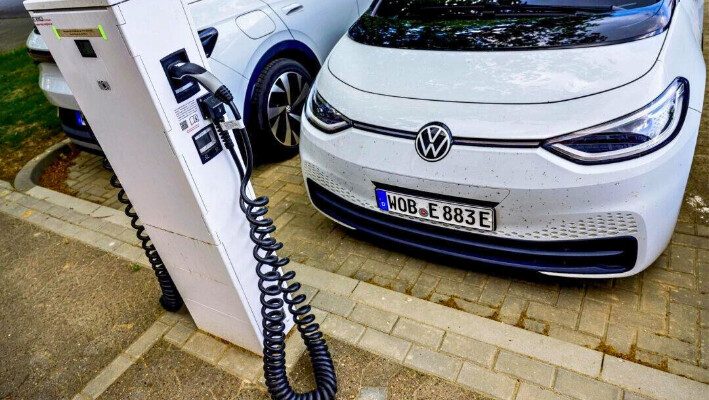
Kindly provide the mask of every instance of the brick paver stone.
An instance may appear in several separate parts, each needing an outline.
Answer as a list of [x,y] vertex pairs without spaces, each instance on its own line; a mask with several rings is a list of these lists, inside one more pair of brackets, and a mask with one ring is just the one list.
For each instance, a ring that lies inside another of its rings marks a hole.
[[349,316],[350,319],[386,333],[390,332],[397,320],[398,316],[394,314],[367,306],[361,304],[357,304],[352,312]]
[[216,363],[218,359],[222,356],[227,348],[226,344],[221,342],[216,339],[201,332],[197,332],[189,339],[183,347],[184,350],[212,364]]
[[454,358],[414,344],[404,360],[404,364],[445,379],[454,381],[463,363],[459,360]]
[[691,399],[706,398],[707,390],[707,385],[663,372],[638,364],[619,359],[615,357],[606,356],[601,378],[609,383],[618,385],[634,392],[662,400]]
[[670,357],[682,360],[693,362],[696,356],[696,347],[691,344],[674,339],[656,335],[651,333],[640,331],[638,334],[638,338],[637,342],[638,348],[670,356]]
[[402,339],[392,337],[371,328],[367,328],[359,343],[360,346],[375,353],[401,362],[411,347],[411,343]]
[[140,357],[155,344],[170,327],[169,325],[159,321],[157,321],[149,328],[134,342],[125,350],[125,354],[134,359],[136,359]]
[[517,395],[515,399],[518,400],[569,400],[570,398],[566,396],[552,392],[552,391],[533,385],[525,382],[521,382]]
[[252,353],[250,353],[242,349],[230,346],[224,355],[219,361],[218,365],[227,371],[239,377],[253,382],[258,380],[263,372],[263,363],[262,358]]
[[173,344],[179,347],[182,347],[192,334],[196,331],[196,327],[192,325],[188,325],[180,322],[173,327],[165,334],[164,339]]
[[509,374],[540,385],[546,387],[551,386],[554,373],[554,368],[550,365],[539,362],[526,357],[520,356],[503,350],[498,356],[495,366],[495,370]]
[[458,335],[449,332],[445,337],[441,346],[441,351],[452,355],[464,358],[468,360],[486,367],[492,367],[493,360],[497,351],[496,347],[491,345]]
[[335,315],[329,314],[321,325],[322,331],[339,339],[351,343],[356,343],[362,335],[366,328],[361,325]]
[[329,293],[325,291],[320,291],[311,302],[312,305],[323,310],[343,316],[347,316],[354,308],[355,302],[349,299]]
[[88,383],[81,393],[92,399],[96,399],[132,365],[131,359],[123,355],[118,355],[110,364]]
[[465,362],[463,365],[457,380],[461,384],[469,387],[475,390],[506,400],[512,399],[516,385],[516,380],[495,373],[471,363]]
[[593,379],[568,371],[560,369],[557,373],[554,389],[559,392],[563,393],[582,400],[604,400],[617,399],[621,393],[618,387],[597,381]]
[[404,318],[400,318],[393,330],[393,335],[422,345],[433,349],[437,349],[443,339],[444,331],[440,329],[435,328]]

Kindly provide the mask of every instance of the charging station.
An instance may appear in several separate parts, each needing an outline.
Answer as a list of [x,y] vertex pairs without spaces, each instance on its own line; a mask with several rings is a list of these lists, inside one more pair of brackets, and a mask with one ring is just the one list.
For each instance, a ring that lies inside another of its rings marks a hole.
[[[263,353],[265,383],[273,399],[334,399],[338,387],[335,370],[326,342],[297,282],[293,271],[283,272],[289,260],[276,254],[284,245],[271,236],[277,229],[267,215],[269,198],[256,197],[249,180],[254,166],[249,136],[229,89],[209,72],[207,58],[184,0],[26,0],[25,5],[94,132],[115,174],[110,183],[120,189],[119,200],[126,205],[125,214],[129,216],[163,291],[161,302],[170,312],[178,310],[183,301],[199,328],[255,353]],[[305,345],[313,368],[316,387],[307,393],[295,393],[286,375],[286,337],[295,325]]]
[[[191,62],[208,68],[208,63],[185,2],[177,0],[155,2],[147,0],[27,0],[25,4],[102,147],[193,318],[199,328],[256,353],[262,352],[261,305],[249,225],[239,204],[240,173],[219,141],[214,124],[206,118],[201,104],[210,94],[194,80],[177,82],[168,76],[168,66],[177,62]],[[289,315],[284,322],[286,333],[294,326]]]

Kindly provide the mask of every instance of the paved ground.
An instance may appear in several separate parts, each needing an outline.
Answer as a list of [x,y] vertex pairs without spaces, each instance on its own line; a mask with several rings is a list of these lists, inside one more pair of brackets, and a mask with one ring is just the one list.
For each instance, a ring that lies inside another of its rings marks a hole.
[[[437,400],[441,399],[456,400],[480,400],[488,398],[467,390],[436,377],[420,373],[367,351],[355,347],[342,341],[328,337],[327,342],[332,354],[338,376],[338,399],[387,400]],[[308,390],[314,388],[314,382],[308,357],[304,355],[296,364],[292,372],[292,376],[295,386],[299,390]]]
[[[258,167],[254,181],[257,192],[271,197],[273,206],[270,212],[278,227],[277,237],[285,243],[284,253],[295,261],[496,320],[690,377],[703,382],[709,382],[709,252],[709,221],[696,205],[697,199],[709,199],[708,175],[709,156],[709,116],[707,112],[701,131],[690,184],[673,242],[658,261],[642,274],[626,279],[592,281],[570,280],[505,272],[494,273],[472,265],[442,265],[377,246],[349,233],[316,211],[310,204],[304,189],[298,159]],[[100,169],[100,158],[83,152],[70,172],[67,185],[77,192],[78,197],[116,208],[121,208],[115,199],[116,191],[108,183],[109,173]]]
[[101,400],[144,399],[221,399],[267,400],[268,396],[262,387],[244,381],[172,346],[164,341],[157,344],[123,374],[100,398]]
[[67,188],[71,192],[75,193],[76,197],[116,209],[122,209],[122,205],[117,199],[118,190],[110,186],[109,180],[112,175],[112,173],[102,168],[102,158],[86,152],[81,152],[74,161],[76,163],[69,169],[68,178],[65,182]]
[[[196,399],[269,399],[264,387],[231,374],[216,364],[201,360],[209,346],[192,346],[194,339],[183,345],[170,342],[177,336],[174,332],[142,354],[135,352],[141,347],[131,343],[154,343],[141,337],[154,335],[151,330],[164,334],[176,317],[185,318],[193,332],[194,326],[188,316],[168,314],[156,322],[163,312],[156,301],[159,293],[151,273],[146,270],[134,271],[129,261],[44,230],[29,223],[0,213],[0,243],[13,243],[0,249],[0,279],[3,289],[0,293],[0,359],[0,399],[71,398],[78,392],[92,393],[100,379],[91,380],[114,359],[125,359],[130,366],[99,398],[104,399],[158,399],[173,398]],[[389,394],[390,399],[484,399],[480,395],[438,378],[426,375],[330,337],[329,341],[340,380],[340,399],[357,399],[362,394]],[[293,380],[296,390],[305,391],[312,387],[311,370],[308,358],[303,353],[294,364]],[[217,347],[224,355],[237,350],[199,333],[198,337]],[[257,372],[260,368],[258,356],[244,355]],[[387,397],[363,397],[374,400]]]
[[118,257],[48,232],[28,223],[0,214],[0,286],[0,376],[0,399],[71,398],[100,370],[155,320],[162,311],[155,301],[158,292],[153,277],[148,272],[132,272],[127,261]]
[[[215,399],[266,400],[270,398],[264,387],[241,379],[177,348],[166,341],[157,344],[121,376],[99,399],[105,400],[118,399]],[[387,399],[450,400],[468,400],[485,399],[482,396],[436,377],[428,376],[332,338],[327,339],[333,353],[339,379],[338,386],[338,399],[383,400]],[[293,387],[299,391],[311,390],[314,385],[308,357],[302,356],[292,373]]]
[[[692,372],[669,373],[623,360],[601,352],[476,315],[303,264],[292,263],[288,266],[296,272],[323,332],[327,335],[382,357],[397,365],[416,370],[460,387],[505,400],[557,399],[671,400],[706,397],[709,385],[677,375],[691,376]],[[0,213],[32,223],[69,238],[147,266],[147,260],[139,247],[125,215],[119,211],[39,187],[33,187],[25,193],[16,192],[8,183],[0,181]],[[262,371],[261,358],[199,331],[188,314],[184,313],[165,313],[87,383],[74,400],[97,399],[134,365],[144,359],[148,351],[162,339],[175,347],[247,382],[256,382]],[[378,368],[379,363],[352,367],[355,380],[347,377],[347,369],[341,370],[340,380],[348,387],[359,378],[364,381],[359,399],[370,399],[377,394],[381,397],[382,386],[364,386],[376,381],[376,376],[359,372]],[[290,370],[296,366],[304,348],[296,334],[288,339],[286,367]],[[432,395],[440,396],[456,394],[446,389]],[[348,349],[337,348],[338,353],[348,354]],[[348,357],[338,364],[350,365]],[[672,371],[674,367],[671,359],[667,367]],[[401,376],[411,376],[411,372],[403,371]],[[366,360],[368,356],[359,354],[358,358]],[[427,388],[420,393],[429,393],[432,388]]]

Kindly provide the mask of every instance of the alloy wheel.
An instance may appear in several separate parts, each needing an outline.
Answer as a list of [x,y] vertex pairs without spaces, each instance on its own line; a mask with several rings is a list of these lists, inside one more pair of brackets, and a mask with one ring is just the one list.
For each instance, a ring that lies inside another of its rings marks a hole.
[[278,142],[287,147],[298,146],[301,122],[301,114],[310,89],[310,83],[301,74],[291,71],[282,74],[276,79],[270,90],[268,100],[267,113],[269,126],[272,134]]

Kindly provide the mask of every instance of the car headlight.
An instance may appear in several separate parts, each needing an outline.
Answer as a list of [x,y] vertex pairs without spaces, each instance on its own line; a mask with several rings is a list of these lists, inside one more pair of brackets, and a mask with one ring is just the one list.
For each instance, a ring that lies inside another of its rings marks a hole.
[[657,150],[670,142],[680,130],[687,111],[689,96],[689,85],[687,79],[677,77],[659,97],[644,107],[627,115],[606,123],[548,140],[543,144],[544,148],[576,163],[585,164],[600,164],[616,162],[638,157]]
[[346,117],[324,100],[317,90],[313,89],[311,92],[307,107],[306,108],[306,115],[308,119],[312,124],[327,133],[333,133],[341,131],[352,126],[351,120]]

